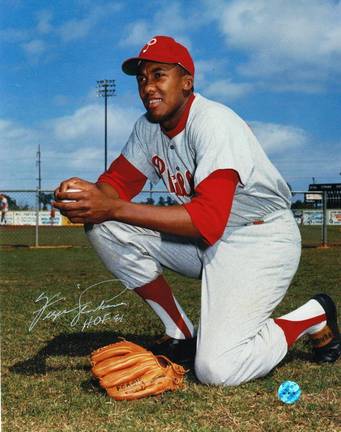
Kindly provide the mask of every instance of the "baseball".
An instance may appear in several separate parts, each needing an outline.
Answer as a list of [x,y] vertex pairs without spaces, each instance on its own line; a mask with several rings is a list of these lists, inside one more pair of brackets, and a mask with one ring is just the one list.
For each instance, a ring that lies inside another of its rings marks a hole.
[[301,395],[301,391],[300,387],[296,382],[292,381],[285,381],[279,386],[278,391],[278,398],[284,403],[288,404],[292,404],[296,402],[300,397]]
[[[69,188],[67,191],[68,193],[72,192],[70,193],[77,192],[81,192],[81,189]],[[65,199],[61,201],[65,203],[70,202],[76,202],[76,200],[73,200]]]

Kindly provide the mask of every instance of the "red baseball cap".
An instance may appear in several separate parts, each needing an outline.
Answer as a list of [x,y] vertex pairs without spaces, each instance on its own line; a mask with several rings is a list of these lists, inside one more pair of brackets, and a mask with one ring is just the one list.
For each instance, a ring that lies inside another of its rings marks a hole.
[[168,63],[177,64],[181,66],[192,75],[194,76],[195,66],[187,48],[176,41],[172,38],[167,36],[160,36],[160,35],[152,38],[141,50],[138,57],[130,58],[123,62],[122,67],[123,72],[129,75],[137,75],[138,67],[142,60],[152,61],[162,63]]

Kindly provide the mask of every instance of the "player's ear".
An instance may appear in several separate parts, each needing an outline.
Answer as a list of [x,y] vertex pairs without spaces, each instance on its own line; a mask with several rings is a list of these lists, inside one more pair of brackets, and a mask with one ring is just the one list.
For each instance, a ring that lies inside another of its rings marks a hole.
[[193,76],[189,74],[187,74],[182,77],[183,85],[183,90],[186,91],[190,91],[193,87]]

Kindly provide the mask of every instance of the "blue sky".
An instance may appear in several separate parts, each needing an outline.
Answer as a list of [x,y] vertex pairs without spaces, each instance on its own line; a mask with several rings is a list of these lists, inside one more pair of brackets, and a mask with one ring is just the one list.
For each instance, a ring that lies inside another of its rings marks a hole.
[[54,2],[27,0],[0,0],[1,11],[0,130],[1,189],[35,188],[37,183],[36,154],[39,143],[42,151],[42,187],[55,188],[65,177],[78,176],[94,182],[104,167],[104,101],[96,96],[96,79],[116,79],[117,95],[109,100],[108,127],[109,160],[115,158],[127,140],[134,122],[144,110],[137,94],[135,79],[124,75],[121,70],[122,61],[137,54],[142,46],[156,34],[170,35],[189,47],[196,64],[195,88],[199,93],[229,105],[250,124],[270,158],[295,190],[305,190],[314,176],[317,182],[341,182],[341,2],[329,0],[185,0],[113,1],[61,0]]

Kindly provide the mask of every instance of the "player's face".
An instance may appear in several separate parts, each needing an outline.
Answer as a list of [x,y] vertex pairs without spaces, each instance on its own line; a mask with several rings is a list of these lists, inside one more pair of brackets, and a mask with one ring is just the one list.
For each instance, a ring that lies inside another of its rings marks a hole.
[[193,80],[191,76],[182,74],[180,68],[173,64],[158,63],[146,61],[141,64],[137,78],[139,93],[142,101],[147,111],[149,120],[156,123],[160,123],[164,129],[169,130],[176,126],[184,110],[193,84]]

